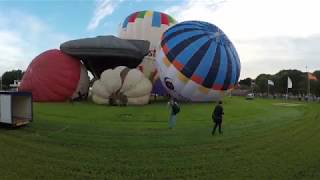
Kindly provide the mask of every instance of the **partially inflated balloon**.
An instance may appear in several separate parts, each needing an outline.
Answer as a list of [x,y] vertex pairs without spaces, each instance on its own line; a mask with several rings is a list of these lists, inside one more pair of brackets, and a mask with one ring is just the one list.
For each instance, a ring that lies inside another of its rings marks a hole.
[[94,103],[100,104],[123,105],[140,105],[147,104],[149,101],[150,94],[152,86],[151,82],[137,69],[130,69],[123,66],[119,66],[114,69],[110,69],[106,70],[101,74],[101,78],[95,81],[92,88],[92,99]]
[[[128,39],[147,40],[150,42],[150,47],[148,56],[145,57],[143,61],[139,66],[139,68],[148,78],[152,78],[152,74],[155,73],[155,67],[154,62],[157,51],[157,48],[160,42],[161,37],[164,31],[168,29],[172,25],[176,24],[176,21],[170,16],[164,13],[155,11],[140,11],[131,14],[127,17],[121,25],[119,32],[119,37],[124,39]],[[154,79],[149,79],[152,80]]]
[[216,26],[207,22],[195,21],[187,21],[175,25],[169,29],[163,34],[161,42],[161,51],[158,53],[156,63],[160,76],[161,81],[167,90],[172,96],[182,100],[193,101],[211,101],[220,99],[223,91],[233,88],[236,84],[239,78],[240,72],[240,61],[235,48],[232,43],[224,33]]
[[49,50],[44,52],[35,58],[28,67],[26,71],[23,76],[21,84],[19,88],[20,91],[31,91],[33,96],[34,101],[42,102],[61,101],[65,101],[70,99],[74,99],[87,94],[89,85],[89,79],[86,68],[80,63],[80,61],[68,55],[64,54],[58,50]]

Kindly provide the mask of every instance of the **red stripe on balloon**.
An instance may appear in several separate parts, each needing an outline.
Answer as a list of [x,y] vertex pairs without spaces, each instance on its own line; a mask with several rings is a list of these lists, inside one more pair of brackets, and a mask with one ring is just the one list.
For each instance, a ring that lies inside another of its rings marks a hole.
[[168,54],[169,50],[166,44],[162,46],[163,51],[165,54],[166,56]]
[[163,13],[159,14],[161,15],[161,24],[164,24],[169,25],[169,19],[167,15]]
[[214,84],[212,87],[213,90],[221,90],[223,86],[224,85]]
[[191,79],[195,82],[199,84],[202,84],[203,80],[204,79],[196,75],[192,75]]
[[128,23],[129,22],[135,22],[136,17],[138,16],[138,12],[134,13],[129,17]]
[[183,64],[182,64],[176,60],[174,60],[172,64],[180,71],[183,69]]

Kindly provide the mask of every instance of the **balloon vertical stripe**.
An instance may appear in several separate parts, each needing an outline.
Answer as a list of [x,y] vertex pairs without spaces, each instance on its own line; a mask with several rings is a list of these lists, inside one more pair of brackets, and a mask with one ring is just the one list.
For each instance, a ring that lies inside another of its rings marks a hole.
[[153,11],[146,11],[144,18],[145,17],[151,17],[153,15]]
[[208,74],[205,79],[202,85],[208,88],[212,88],[214,81],[216,78],[218,71],[218,69],[220,65],[220,46],[217,46],[215,55],[214,55],[211,67],[210,68]]
[[233,55],[233,57],[235,60],[237,64],[237,78],[236,79],[238,80],[240,76],[240,72],[241,66],[240,60],[238,54],[236,50],[233,46],[228,47],[230,48]]
[[153,13],[152,26],[155,27],[160,27],[161,23],[161,19],[160,14],[159,12],[155,12]]
[[[236,82],[238,71],[237,67],[238,67],[237,61],[233,61],[235,60],[231,61],[232,65],[232,76],[230,84],[236,84]],[[228,59],[233,59],[233,55],[232,55],[229,47],[225,46],[225,48],[227,52]]]
[[138,12],[134,13],[129,17],[128,23],[129,22],[135,22],[135,20],[138,14]]
[[220,90],[227,90],[231,82],[232,74],[233,73],[232,70],[232,63],[230,58],[229,57],[227,52],[225,48],[223,48],[224,53],[225,51],[227,62],[227,70],[225,76],[226,76],[224,80],[222,89]]
[[189,79],[192,76],[199,65],[200,64],[200,60],[203,59],[204,55],[206,54],[207,50],[210,45],[212,40],[210,40],[208,41],[199,48],[203,50],[201,50],[197,51],[190,59],[186,64],[182,70],[182,73],[186,75]]
[[191,32],[182,33],[178,35],[174,38],[170,39],[166,44],[167,45],[169,49],[172,49],[173,48],[187,39],[189,39],[193,37],[194,36],[200,35],[204,33],[200,31],[189,31]]
[[190,61],[190,58],[198,51],[192,51],[195,49],[199,49],[202,45],[206,43],[208,39],[204,36],[199,39],[188,45],[183,52],[179,54],[176,58],[181,63],[185,65],[186,65],[186,63]]
[[194,36],[188,39],[186,39],[172,49],[167,53],[171,56],[167,58],[171,61],[172,62],[182,51],[194,41],[195,41],[206,35],[204,34],[201,34]]
[[162,39],[161,44],[165,44],[171,39],[174,37],[179,36],[177,35],[182,34],[188,32],[192,32],[196,30],[200,30],[199,29],[193,28],[185,28],[187,29],[183,29],[173,32],[165,37],[166,38]]
[[173,24],[177,22],[172,18],[172,17],[167,15],[169,19],[169,24]]
[[139,11],[137,18],[144,18],[147,11],[141,11],[140,13]]
[[199,65],[194,73],[200,77],[204,80],[208,74],[209,71],[212,64],[212,58],[214,55],[217,48],[217,44],[212,41],[214,40],[212,40],[210,45],[207,50],[207,52],[203,58],[202,62],[201,60]]
[[222,90],[223,84],[226,77],[227,66],[228,64],[226,56],[226,52],[224,50],[223,46],[219,46],[220,48],[220,56],[219,61],[220,59],[220,65],[218,71],[217,76],[214,82],[213,87],[214,90]]
[[131,16],[126,17],[126,18],[122,25],[122,28],[126,28],[128,24],[129,18]]
[[161,17],[161,24],[169,25],[169,20],[168,16],[162,13],[160,13]]

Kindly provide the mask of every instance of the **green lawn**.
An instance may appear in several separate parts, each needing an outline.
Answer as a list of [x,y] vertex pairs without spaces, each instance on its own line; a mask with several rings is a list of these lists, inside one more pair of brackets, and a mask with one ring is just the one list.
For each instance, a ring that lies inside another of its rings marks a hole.
[[247,101],[242,98],[226,97],[224,102],[225,114],[223,127],[224,135],[211,136],[212,121],[211,116],[213,104],[181,104],[181,113],[177,116],[177,127],[173,130],[167,129],[167,108],[165,103],[159,103],[138,107],[117,107],[101,106],[89,103],[34,103],[34,122],[22,128],[14,129],[0,127],[0,179],[291,179],[320,179],[320,104],[312,103],[295,106],[288,106],[278,105],[281,101],[257,99],[252,101]]

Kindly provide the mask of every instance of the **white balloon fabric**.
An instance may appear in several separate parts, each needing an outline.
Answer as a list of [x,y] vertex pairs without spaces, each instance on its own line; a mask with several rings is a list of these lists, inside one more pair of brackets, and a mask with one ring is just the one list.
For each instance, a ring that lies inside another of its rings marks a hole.
[[92,101],[98,104],[123,105],[143,105],[148,103],[152,86],[151,82],[143,75],[143,73],[136,69],[130,69],[124,66],[119,66],[114,69],[110,69],[106,70],[101,74],[101,78],[95,81],[92,88]]
[[82,64],[80,66],[80,78],[78,84],[78,85],[75,92],[73,93],[72,98],[72,99],[83,98],[83,96],[87,96],[89,88],[89,83],[90,81],[86,67]]
[[153,82],[154,74],[156,70],[154,63],[158,48],[163,32],[173,25],[176,24],[176,20],[175,20],[170,16],[164,13],[155,11],[140,11],[131,14],[127,17],[121,25],[119,32],[119,37],[123,39],[127,39],[148,40],[150,44],[149,54],[143,59],[142,63],[138,66],[141,71]]

